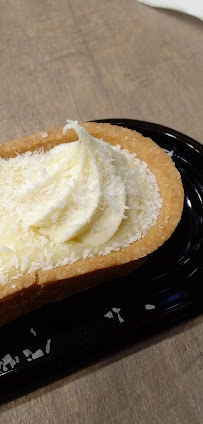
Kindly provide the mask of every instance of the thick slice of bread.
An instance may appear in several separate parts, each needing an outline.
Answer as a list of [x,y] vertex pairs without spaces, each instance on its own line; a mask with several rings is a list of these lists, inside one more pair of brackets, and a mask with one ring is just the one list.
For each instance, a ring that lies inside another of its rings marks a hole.
[[[119,251],[111,252],[104,256],[84,259],[68,265],[58,267],[48,271],[37,271],[16,279],[14,285],[12,280],[0,286],[0,325],[12,320],[21,315],[39,307],[47,303],[62,299],[80,291],[91,287],[102,282],[115,278],[133,270],[142,263],[145,257],[162,245],[171,235],[180,221],[183,205],[184,193],[179,173],[170,157],[158,146],[151,140],[132,130],[108,124],[87,123],[83,125],[90,134],[99,139],[101,138],[112,145],[118,145],[132,153],[136,153],[137,158],[145,162],[156,177],[163,203],[159,216],[154,226],[150,228],[144,237]],[[47,132],[44,138],[44,133],[40,133],[19,139],[8,141],[0,144],[0,157],[5,158],[10,158],[28,151],[35,151],[43,146],[45,151],[50,149],[59,144],[77,140],[77,134],[71,129],[64,134],[61,127]]]

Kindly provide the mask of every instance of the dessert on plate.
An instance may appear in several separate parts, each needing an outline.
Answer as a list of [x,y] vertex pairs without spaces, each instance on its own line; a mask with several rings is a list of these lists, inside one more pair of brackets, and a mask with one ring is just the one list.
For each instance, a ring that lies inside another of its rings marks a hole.
[[59,128],[20,139],[8,141],[0,145],[0,191],[1,195],[0,210],[1,221],[0,234],[0,321],[1,325],[25,313],[52,301],[59,300],[100,283],[129,272],[141,264],[147,256],[164,243],[172,234],[181,218],[184,193],[179,173],[170,157],[157,145],[151,140],[134,131],[125,128],[104,123],[80,123],[68,120],[64,128]]

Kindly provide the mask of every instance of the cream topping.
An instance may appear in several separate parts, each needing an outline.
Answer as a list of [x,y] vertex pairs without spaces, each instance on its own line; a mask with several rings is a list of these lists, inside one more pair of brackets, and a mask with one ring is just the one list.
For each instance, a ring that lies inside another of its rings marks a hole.
[[10,159],[0,159],[0,216],[1,220],[0,233],[0,276],[2,283],[38,269],[50,269],[54,267],[71,263],[79,259],[107,254],[113,250],[118,250],[143,237],[151,226],[156,222],[162,203],[155,177],[145,164],[130,153],[91,136],[83,127],[79,126],[77,121],[68,121],[63,130],[64,133],[72,127],[78,135],[78,141],[61,144],[48,151],[27,152]]

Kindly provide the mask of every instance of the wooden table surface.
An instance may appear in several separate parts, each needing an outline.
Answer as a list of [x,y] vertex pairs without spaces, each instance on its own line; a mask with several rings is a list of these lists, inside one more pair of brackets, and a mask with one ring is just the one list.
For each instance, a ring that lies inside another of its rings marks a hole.
[[[201,90],[203,85],[203,27],[202,22],[183,14],[149,8],[132,0],[43,0],[2,0],[0,7],[0,117],[0,139],[3,140],[63,125],[67,117],[82,120],[115,117],[131,118],[152,121],[174,128],[201,141],[203,126],[203,94]],[[2,406],[0,412],[0,424],[66,423],[89,424],[199,424],[203,422],[203,363],[202,359],[203,337],[203,320],[199,317],[129,348],[98,363],[28,395]]]

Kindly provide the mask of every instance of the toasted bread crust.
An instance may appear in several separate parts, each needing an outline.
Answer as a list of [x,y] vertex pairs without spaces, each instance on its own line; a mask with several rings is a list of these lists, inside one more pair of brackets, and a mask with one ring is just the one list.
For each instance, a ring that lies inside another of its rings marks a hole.
[[[171,235],[180,221],[183,205],[184,193],[179,173],[170,157],[150,139],[144,137],[135,131],[104,123],[90,123],[82,124],[92,136],[103,139],[113,145],[118,145],[132,153],[136,153],[137,158],[145,162],[156,177],[163,203],[159,216],[154,226],[150,228],[145,237],[123,249],[117,252],[112,252],[107,255],[78,261],[72,264],[58,267],[48,271],[37,271],[0,286],[0,325],[12,320],[21,315],[39,307],[47,303],[62,299],[80,291],[96,285],[104,281],[110,280],[139,266],[147,255],[154,251],[166,241]],[[9,158],[28,151],[35,151],[42,147],[48,150],[59,144],[78,140],[75,133],[72,129],[63,134],[61,127],[47,131],[47,137],[43,138],[41,133],[5,142],[0,145],[0,157]]]

